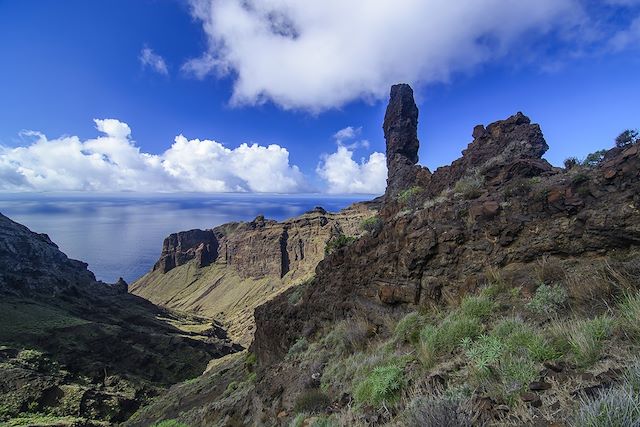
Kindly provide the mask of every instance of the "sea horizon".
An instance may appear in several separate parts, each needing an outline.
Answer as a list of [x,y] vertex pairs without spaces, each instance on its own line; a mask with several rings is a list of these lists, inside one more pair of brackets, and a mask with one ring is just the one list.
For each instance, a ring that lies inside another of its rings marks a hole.
[[113,284],[120,277],[131,283],[149,271],[160,255],[163,241],[169,234],[192,229],[208,229],[225,223],[237,221],[249,221],[260,215],[279,221],[294,217],[318,206],[332,212],[338,211],[356,202],[375,199],[376,195],[337,195],[317,193],[292,194],[258,193],[138,193],[131,192],[116,193],[47,192],[43,193],[0,193],[0,213],[38,233],[45,233],[70,258],[86,262],[98,280]]

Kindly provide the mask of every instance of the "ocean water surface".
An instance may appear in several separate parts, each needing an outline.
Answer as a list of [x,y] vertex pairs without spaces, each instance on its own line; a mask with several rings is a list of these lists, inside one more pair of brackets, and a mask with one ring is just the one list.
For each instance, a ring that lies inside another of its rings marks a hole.
[[113,284],[120,276],[130,283],[150,270],[161,252],[163,238],[172,233],[196,228],[207,229],[230,221],[250,221],[258,215],[277,220],[282,220],[301,214],[319,205],[329,211],[337,211],[357,201],[373,199],[371,195],[330,196],[317,194],[309,195],[221,194],[155,195],[126,194],[108,195],[66,194],[0,194],[0,212],[13,220],[25,225],[35,232],[47,234],[69,257],[87,262],[98,279]]

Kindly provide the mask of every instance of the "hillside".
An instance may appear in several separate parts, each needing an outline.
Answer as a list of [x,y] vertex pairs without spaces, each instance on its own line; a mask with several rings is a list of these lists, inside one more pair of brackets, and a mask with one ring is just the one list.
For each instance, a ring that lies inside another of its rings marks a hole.
[[407,425],[411,426],[476,425],[637,425],[639,421],[640,362],[636,359],[640,341],[640,146],[630,144],[592,155],[584,162],[569,161],[565,168],[554,167],[542,158],[548,147],[540,127],[522,113],[473,130],[473,140],[458,160],[433,172],[418,165],[417,110],[409,85],[393,86],[383,128],[387,144],[388,185],[379,215],[380,226],[327,256],[317,266],[314,277],[255,309],[256,335],[248,353],[224,358],[196,381],[176,386],[130,418],[128,425],[145,425],[161,419],[175,419],[192,426],[227,425]]
[[130,292],[166,307],[214,318],[224,326],[233,340],[247,346],[252,342],[255,325],[253,314],[256,307],[270,300],[292,286],[299,284],[313,277],[316,266],[324,257],[328,242],[344,236],[357,236],[363,233],[360,227],[363,220],[376,216],[377,204],[372,202],[356,204],[337,213],[330,213],[321,208],[317,208],[300,216],[281,222],[270,220],[260,217],[251,222],[226,224],[209,230],[193,230],[173,234],[165,239],[161,256],[151,271],[131,285]]
[[199,376],[211,360],[238,351],[241,347],[231,342],[222,328],[205,318],[177,313],[160,308],[145,300],[127,293],[127,285],[121,280],[115,285],[98,282],[85,263],[68,259],[46,235],[38,234],[0,214],[0,423],[5,422],[9,425],[109,425],[126,420],[139,406],[171,384]]

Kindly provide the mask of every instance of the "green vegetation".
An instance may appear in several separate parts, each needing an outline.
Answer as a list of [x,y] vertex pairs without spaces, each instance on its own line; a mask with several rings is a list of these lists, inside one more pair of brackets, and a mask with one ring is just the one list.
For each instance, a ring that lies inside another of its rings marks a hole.
[[307,342],[306,338],[302,337],[302,338],[298,339],[294,344],[289,350],[287,356],[287,357],[291,358],[296,356],[296,355],[304,352],[308,349],[309,345],[308,340]]
[[622,301],[619,305],[620,321],[623,332],[631,338],[635,340],[640,340],[640,293],[630,294],[625,295]]
[[478,197],[482,194],[482,190],[484,185],[484,178],[478,173],[472,175],[461,178],[455,185],[453,189],[455,195],[460,196],[465,199],[474,199]]
[[565,306],[568,298],[566,290],[562,286],[558,285],[549,286],[543,283],[538,287],[532,300],[527,304],[527,308],[536,313],[542,315],[549,315],[556,314],[561,308]]
[[416,210],[419,206],[420,197],[424,189],[418,186],[414,186],[405,190],[400,193],[397,197],[398,202],[407,209],[412,210]]
[[351,236],[347,236],[343,234],[339,234],[327,242],[325,249],[325,254],[330,254],[338,250],[348,246],[356,240],[356,238]]
[[640,141],[640,135],[638,130],[627,129],[620,134],[616,137],[615,142],[616,147],[623,148],[627,147]]
[[152,427],[190,427],[186,424],[178,421],[174,419],[169,419],[171,420],[164,420],[153,425],[155,426]]
[[577,157],[570,157],[564,160],[564,165],[565,169],[570,170],[579,165],[580,163]]
[[382,230],[383,225],[383,221],[380,216],[376,215],[365,219],[361,222],[360,227],[362,230],[368,232],[372,234],[376,234]]
[[0,302],[0,334],[0,341],[10,342],[21,338],[27,330],[29,334],[43,336],[48,334],[55,330],[86,324],[91,322],[77,318],[62,310],[50,306],[46,306],[36,303],[22,300],[16,301],[9,299]]
[[395,362],[390,364],[376,367],[363,380],[356,384],[354,391],[354,397],[357,404],[365,404],[377,407],[393,403],[397,400],[400,391],[404,383],[404,369],[399,363]]
[[589,167],[595,167],[599,165],[602,161],[604,157],[607,152],[607,150],[598,150],[598,151],[588,154],[584,160],[582,162],[582,166]]
[[614,323],[613,319],[607,316],[598,316],[593,319],[581,320],[571,320],[554,323],[550,326],[549,331],[556,349],[561,352],[568,354],[574,363],[581,368],[587,368],[591,366],[600,359],[603,349],[605,340],[610,336],[613,331]]

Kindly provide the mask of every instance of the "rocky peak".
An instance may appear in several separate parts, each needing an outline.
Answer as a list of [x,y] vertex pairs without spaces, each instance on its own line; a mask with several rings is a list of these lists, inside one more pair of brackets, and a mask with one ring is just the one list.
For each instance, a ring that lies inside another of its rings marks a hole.
[[462,153],[462,157],[454,161],[451,165],[438,168],[433,174],[426,189],[427,195],[432,196],[440,194],[445,189],[453,186],[460,179],[466,175],[479,171],[490,181],[511,178],[517,175],[533,176],[553,170],[551,165],[546,160],[540,159],[549,148],[538,124],[532,124],[530,119],[522,113],[518,113],[504,120],[496,121],[485,128],[482,124],[474,127],[472,134],[473,140]]
[[385,115],[383,127],[386,144],[386,153],[388,173],[386,196],[394,197],[403,190],[414,185],[419,178],[418,173],[421,168],[417,166],[419,142],[417,137],[418,109],[414,101],[412,88],[406,84],[398,84],[391,87],[390,100]]

